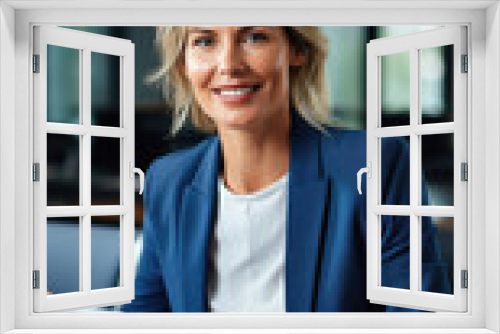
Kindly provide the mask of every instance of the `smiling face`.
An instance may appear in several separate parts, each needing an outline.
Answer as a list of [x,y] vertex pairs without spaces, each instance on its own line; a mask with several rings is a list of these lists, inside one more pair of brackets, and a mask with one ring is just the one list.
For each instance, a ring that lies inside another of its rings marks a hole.
[[289,86],[289,66],[300,66],[303,58],[293,52],[281,27],[190,27],[186,30],[188,35],[185,48],[184,71],[197,101],[203,110],[215,123],[218,129],[248,129],[256,126],[261,127],[273,123],[265,121],[280,119],[288,112]]

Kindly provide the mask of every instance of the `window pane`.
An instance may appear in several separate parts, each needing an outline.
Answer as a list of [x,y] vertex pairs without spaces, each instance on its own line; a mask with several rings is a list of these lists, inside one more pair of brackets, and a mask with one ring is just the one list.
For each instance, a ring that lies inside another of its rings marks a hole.
[[119,287],[120,271],[120,216],[100,216],[91,218],[91,273],[92,279],[91,286],[91,290],[116,287]]
[[409,136],[397,137],[381,138],[381,198],[381,205],[409,205],[410,187],[410,172],[409,168],[410,164],[409,155]]
[[421,106],[422,124],[448,122],[453,122],[453,101],[453,80],[454,76],[453,67],[453,45],[442,46],[420,50],[421,86]]
[[91,205],[120,205],[120,171],[121,159],[120,155],[121,149],[121,138],[91,137],[91,162],[92,166],[91,171],[92,184],[91,191]]
[[410,289],[410,216],[382,216],[381,223],[381,274],[381,286],[402,289]]
[[409,52],[405,52],[396,54],[381,56],[381,127],[408,125],[410,124],[410,56]]
[[79,185],[80,175],[80,149],[79,136],[75,135],[47,134],[47,206],[76,206],[80,205],[80,189]]
[[424,190],[422,193],[422,205],[443,206],[454,206],[454,186],[453,179],[454,171],[453,134],[437,134],[435,135],[426,135],[422,136],[422,177],[424,181]]
[[48,294],[57,294],[75,292],[80,291],[79,281],[80,255],[80,217],[65,217],[63,218],[47,218],[47,288]]
[[91,54],[91,73],[92,77],[91,82],[91,125],[120,127],[120,57],[117,56],[93,52]]
[[79,114],[80,106],[80,50],[51,45],[47,45],[47,122],[53,122],[79,124],[80,120]]
[[[422,217],[422,241],[421,245],[422,255],[422,291],[438,293],[453,294],[453,285],[454,279],[453,275],[454,265],[454,219],[451,217]],[[435,277],[432,281],[430,278],[431,274]],[[437,277],[441,279],[435,279]]]

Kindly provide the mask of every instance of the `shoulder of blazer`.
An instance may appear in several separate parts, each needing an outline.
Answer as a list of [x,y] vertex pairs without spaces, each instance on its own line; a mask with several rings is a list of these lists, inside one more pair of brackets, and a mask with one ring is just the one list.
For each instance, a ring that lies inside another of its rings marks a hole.
[[217,137],[210,137],[192,147],[174,152],[158,158],[151,164],[146,173],[145,192],[145,200],[147,199],[150,205],[154,205],[154,203],[160,199],[167,197],[171,197],[175,193],[183,190],[186,185],[192,180],[196,172],[200,167],[201,162],[209,150],[217,142]]
[[337,176],[338,180],[347,179],[351,179],[356,180],[356,174],[359,169],[366,166],[366,131],[362,130],[349,130],[341,128],[327,128],[329,136],[321,133],[321,151],[323,159],[323,163],[327,172],[332,176]]

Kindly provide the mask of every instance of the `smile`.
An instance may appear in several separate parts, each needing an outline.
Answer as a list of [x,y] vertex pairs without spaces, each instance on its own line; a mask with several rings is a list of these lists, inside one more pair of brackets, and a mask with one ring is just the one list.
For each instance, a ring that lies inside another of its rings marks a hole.
[[241,85],[221,86],[214,89],[215,97],[225,104],[232,105],[230,106],[238,105],[242,103],[246,103],[254,99],[254,98],[257,93],[263,86],[262,84],[257,84],[253,85]]
[[218,93],[221,95],[243,95],[253,91],[253,89],[251,88],[241,88],[243,89],[231,90],[222,90]]
[[262,84],[255,84],[257,85],[248,86],[234,87],[236,86],[231,87],[227,87],[219,88],[214,89],[214,93],[217,95],[224,96],[242,96],[251,93],[256,92],[262,88]]

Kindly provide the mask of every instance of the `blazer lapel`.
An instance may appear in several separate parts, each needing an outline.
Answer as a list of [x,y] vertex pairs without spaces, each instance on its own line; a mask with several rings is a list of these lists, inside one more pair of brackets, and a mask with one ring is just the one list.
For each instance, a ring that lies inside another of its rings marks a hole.
[[216,218],[217,196],[217,182],[219,166],[220,144],[218,139],[214,138],[210,143],[208,152],[200,163],[192,183],[186,187],[183,199],[179,225],[180,262],[178,268],[181,268],[181,282],[183,298],[183,312],[207,312],[207,281],[208,265],[210,257],[210,245],[212,233],[213,223]]
[[286,312],[309,312],[313,311],[315,296],[316,273],[318,269],[318,265],[322,225],[328,189],[328,180],[324,176],[320,159],[320,142],[319,133],[304,122],[299,116],[292,112],[290,175],[287,224],[286,251]]

